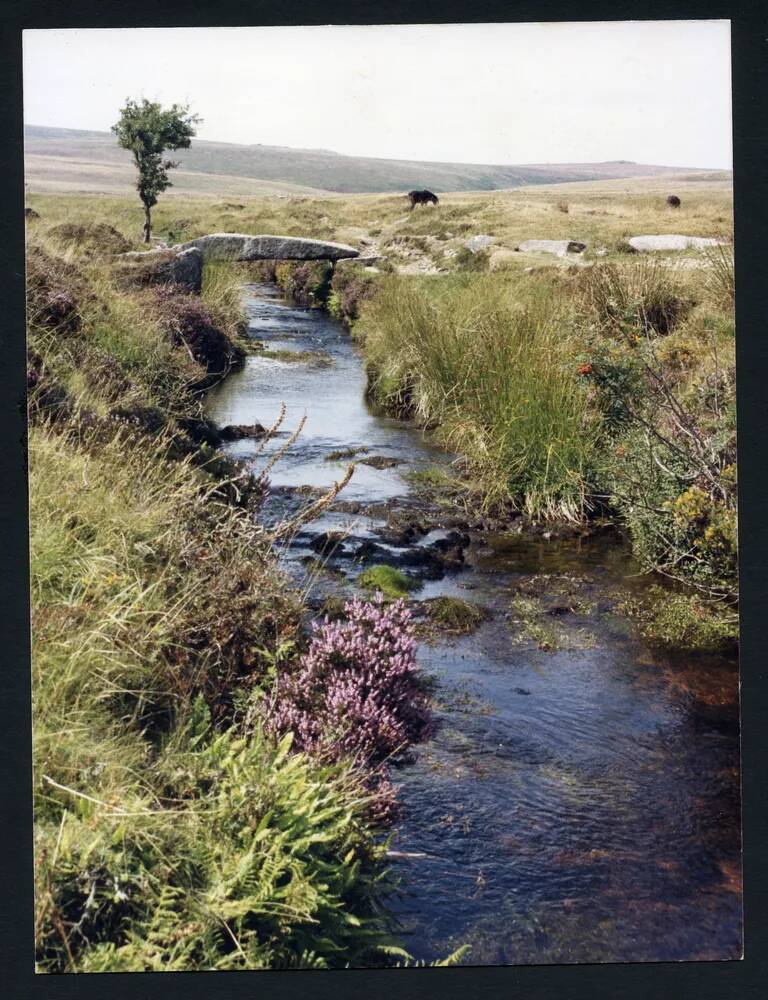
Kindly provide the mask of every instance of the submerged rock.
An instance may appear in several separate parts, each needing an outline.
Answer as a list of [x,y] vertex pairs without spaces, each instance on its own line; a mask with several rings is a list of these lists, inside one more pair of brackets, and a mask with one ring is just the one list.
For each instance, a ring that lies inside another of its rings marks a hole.
[[391,468],[401,463],[401,460],[392,457],[376,455],[364,458],[358,460],[358,464],[369,466],[379,470],[384,469]]
[[219,430],[219,436],[222,441],[236,441],[246,439],[253,439],[263,437],[266,432],[265,428],[259,423],[255,423],[252,425],[229,425],[225,426]]

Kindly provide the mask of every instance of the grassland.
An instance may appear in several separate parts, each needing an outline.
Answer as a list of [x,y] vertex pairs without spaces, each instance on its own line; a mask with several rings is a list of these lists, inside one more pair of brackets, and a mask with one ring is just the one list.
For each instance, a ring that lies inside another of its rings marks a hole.
[[[458,250],[471,235],[486,234],[495,238],[490,250],[490,267],[528,266],[553,261],[538,255],[514,254],[514,248],[525,239],[575,239],[588,243],[587,261],[602,247],[612,252],[618,240],[630,235],[680,232],[694,236],[732,235],[732,194],[728,182],[699,182],[652,178],[647,180],[587,182],[583,184],[528,188],[506,192],[462,192],[442,195],[441,205],[409,211],[406,198],[398,195],[327,195],[319,197],[188,197],[169,191],[153,211],[155,235],[164,239],[169,233],[186,239],[212,232],[280,233],[349,242],[405,265],[417,258],[436,268],[452,269],[452,258],[445,253]],[[134,241],[141,238],[141,204],[132,196],[42,194],[31,192],[27,203],[40,213],[43,227],[76,219],[109,222]],[[683,204],[677,212],[668,209],[664,200],[670,191],[680,194]]]

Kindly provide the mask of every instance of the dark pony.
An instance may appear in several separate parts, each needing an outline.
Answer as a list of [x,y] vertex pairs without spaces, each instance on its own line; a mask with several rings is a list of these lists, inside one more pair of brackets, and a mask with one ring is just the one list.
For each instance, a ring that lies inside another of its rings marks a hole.
[[435,205],[439,205],[439,199],[435,194],[427,190],[411,190],[407,196],[410,201],[410,210],[412,211],[417,204],[426,204],[431,202]]

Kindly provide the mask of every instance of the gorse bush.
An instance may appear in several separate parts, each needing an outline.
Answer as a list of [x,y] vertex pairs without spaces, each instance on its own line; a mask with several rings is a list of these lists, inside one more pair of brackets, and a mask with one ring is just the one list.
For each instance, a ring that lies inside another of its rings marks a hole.
[[502,279],[480,275],[442,279],[390,278],[383,282],[376,297],[368,303],[354,331],[364,342],[372,394],[386,406],[434,428],[443,442],[467,457],[485,506],[512,505],[534,516],[584,517],[589,509],[589,488],[598,432],[590,417],[586,390],[575,373],[573,359],[577,352],[549,277],[534,281],[527,275]]
[[[599,479],[612,506],[619,512],[630,530],[635,552],[644,567],[689,585],[704,599],[733,605],[737,596],[736,529],[736,441],[732,303],[721,293],[712,298],[712,273],[708,268],[698,284],[692,284],[687,301],[703,303],[659,342],[660,329],[636,323],[652,311],[641,306],[619,322],[607,319],[610,341],[599,335],[605,326],[592,327],[585,341],[589,346],[580,369],[585,382],[592,386],[610,443],[602,455]],[[581,282],[593,293],[605,279],[593,276]],[[684,297],[667,289],[674,302]],[[736,620],[731,606],[730,621]]]

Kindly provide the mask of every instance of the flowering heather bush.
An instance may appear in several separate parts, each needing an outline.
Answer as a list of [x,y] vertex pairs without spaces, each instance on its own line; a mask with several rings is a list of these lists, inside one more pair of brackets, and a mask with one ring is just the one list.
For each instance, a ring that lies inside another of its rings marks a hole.
[[372,603],[353,598],[345,606],[346,620],[315,623],[313,638],[297,672],[281,676],[268,711],[267,727],[277,733],[294,732],[293,748],[337,759],[352,757],[369,770],[369,786],[375,792],[380,816],[386,814],[393,803],[393,791],[382,765],[386,758],[427,735],[431,719],[428,699],[417,674],[411,616],[402,599],[386,607],[380,594]]
[[223,373],[244,358],[243,350],[237,345],[220,329],[215,317],[196,295],[179,292],[170,287],[160,287],[155,294],[156,311],[161,325],[175,346],[185,345],[197,362],[211,373]]

